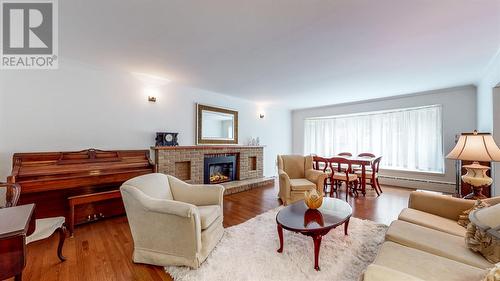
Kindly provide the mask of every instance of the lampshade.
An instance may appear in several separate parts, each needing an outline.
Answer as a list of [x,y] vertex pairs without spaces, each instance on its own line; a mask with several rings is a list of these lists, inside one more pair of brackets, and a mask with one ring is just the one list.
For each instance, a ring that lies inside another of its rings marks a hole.
[[473,161],[484,161],[489,162],[496,161],[500,161],[500,148],[496,144],[491,134],[487,133],[478,133],[475,130],[474,133],[463,133],[460,137],[456,145],[452,151],[445,158],[451,159]]

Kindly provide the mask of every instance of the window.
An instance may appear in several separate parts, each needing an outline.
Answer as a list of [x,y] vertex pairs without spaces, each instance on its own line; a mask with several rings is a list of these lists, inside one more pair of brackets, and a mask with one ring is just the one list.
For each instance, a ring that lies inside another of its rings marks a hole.
[[371,152],[377,155],[382,155],[381,168],[444,173],[444,160],[442,140],[442,134],[441,105],[435,105],[422,107],[344,115],[306,119],[304,126],[304,153],[309,154],[315,154],[327,157],[333,156],[341,152],[350,152],[354,155],[363,152]]

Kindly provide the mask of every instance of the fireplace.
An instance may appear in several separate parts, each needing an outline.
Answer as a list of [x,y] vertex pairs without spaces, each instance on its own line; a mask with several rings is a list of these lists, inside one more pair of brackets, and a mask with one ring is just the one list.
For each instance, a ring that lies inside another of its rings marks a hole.
[[236,159],[236,155],[218,155],[204,155],[204,184],[214,184],[232,181],[236,179]]

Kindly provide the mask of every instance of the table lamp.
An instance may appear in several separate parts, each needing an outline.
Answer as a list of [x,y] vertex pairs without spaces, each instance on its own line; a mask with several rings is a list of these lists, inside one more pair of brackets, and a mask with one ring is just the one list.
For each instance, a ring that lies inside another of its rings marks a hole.
[[472,133],[462,133],[455,147],[446,157],[449,159],[473,161],[472,164],[462,166],[467,170],[466,174],[462,176],[462,180],[472,186],[472,192],[463,198],[472,199],[478,199],[487,198],[482,193],[482,189],[492,184],[493,180],[486,173],[490,168],[479,163],[480,161],[485,162],[491,162],[500,161],[500,149],[496,144],[491,134],[487,133],[479,133],[475,131]]

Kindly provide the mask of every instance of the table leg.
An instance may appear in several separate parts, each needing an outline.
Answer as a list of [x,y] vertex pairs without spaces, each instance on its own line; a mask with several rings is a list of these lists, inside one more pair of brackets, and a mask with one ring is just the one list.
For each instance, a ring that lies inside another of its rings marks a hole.
[[69,211],[69,220],[68,225],[69,223],[69,229],[70,237],[73,237],[74,233],[74,226],[75,212],[74,208],[75,208],[73,204],[71,203],[70,202]]
[[348,235],[348,231],[349,219],[344,223],[344,231],[345,235]]
[[362,193],[364,197],[366,194],[366,170],[365,165],[362,165],[362,174],[361,183]]
[[317,272],[318,271],[320,270],[319,263],[319,253],[321,244],[322,236],[320,235],[315,235],[314,237],[313,235],[314,247],[314,252],[315,264],[314,268]]
[[63,256],[62,252],[66,236],[66,228],[64,224],[63,226],[57,229],[57,230],[59,234],[59,242],[57,250],[57,254],[59,258],[61,261],[65,261],[67,259]]
[[283,249],[283,230],[282,226],[278,223],[277,225],[277,229],[280,242],[280,247],[277,251],[278,253],[282,253]]

